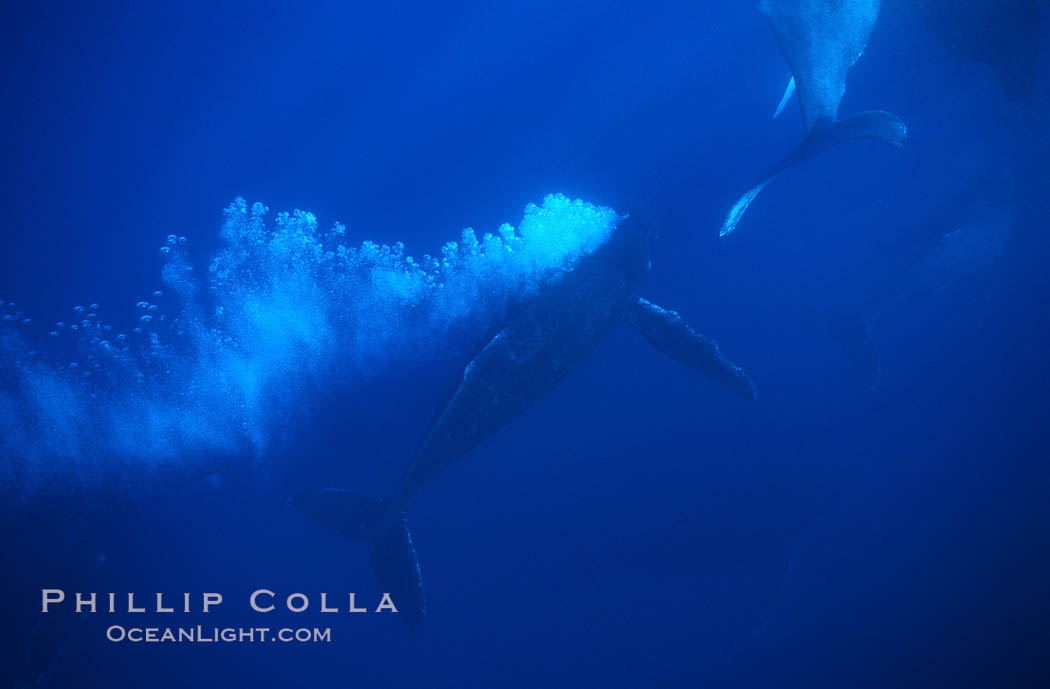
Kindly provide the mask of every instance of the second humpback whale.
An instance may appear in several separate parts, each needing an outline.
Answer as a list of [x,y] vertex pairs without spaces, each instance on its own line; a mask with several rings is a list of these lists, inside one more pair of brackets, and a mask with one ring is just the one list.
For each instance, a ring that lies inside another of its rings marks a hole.
[[[870,255],[836,282],[820,285],[811,302],[826,304],[832,333],[861,382],[870,389],[876,386],[882,374],[879,352],[872,331],[873,320],[893,308],[926,308],[932,296],[944,290],[974,282],[992,271],[1006,255],[1014,232],[1015,215],[1012,175],[987,170],[934,206],[909,229]],[[979,304],[972,303],[975,321],[979,320]]]
[[733,231],[751,203],[770,182],[785,170],[849,139],[867,137],[880,139],[894,146],[902,146],[906,136],[906,127],[897,116],[885,111],[867,111],[838,120],[839,105],[845,91],[846,72],[862,54],[879,12],[880,0],[762,0],[758,8],[768,18],[791,70],[806,128],[806,136],[800,145],[737,201],[730,210],[720,232],[722,237]]
[[691,329],[678,314],[655,305],[635,294],[635,287],[649,267],[648,236],[633,220],[623,220],[604,244],[528,301],[517,307],[483,348],[465,365],[460,382],[437,415],[391,497],[382,501],[335,489],[305,492],[291,498],[291,504],[351,539],[368,541],[373,567],[386,592],[390,592],[401,616],[413,627],[421,625],[425,610],[421,575],[405,515],[407,504],[441,471],[501,429],[555,388],[618,326],[629,325],[637,329],[652,346],[678,362],[696,369],[744,398],[754,399],[754,388],[749,377],[720,353],[716,343]]

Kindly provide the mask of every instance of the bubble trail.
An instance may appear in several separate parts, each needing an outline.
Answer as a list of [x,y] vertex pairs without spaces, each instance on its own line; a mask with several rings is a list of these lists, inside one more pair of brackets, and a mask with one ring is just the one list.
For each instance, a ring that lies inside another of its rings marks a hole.
[[288,432],[288,420],[319,387],[353,395],[354,382],[380,371],[394,359],[425,356],[435,342],[463,323],[489,324],[511,300],[522,298],[563,274],[605,241],[621,219],[613,210],[552,194],[539,205],[528,205],[518,228],[506,224],[480,237],[469,227],[435,254],[413,259],[402,243],[349,245],[346,227],[338,223],[322,232],[313,213],[279,213],[268,221],[268,208],[237,199],[226,209],[220,235],[223,245],[200,277],[191,266],[185,237],[171,235],[162,243],[162,288],[134,304],[125,327],[102,322],[99,304],[75,305],[72,316],[39,333],[13,303],[1,303],[5,318],[0,324],[0,499],[29,499],[53,486],[129,488],[163,470],[198,472],[217,457],[257,458]]

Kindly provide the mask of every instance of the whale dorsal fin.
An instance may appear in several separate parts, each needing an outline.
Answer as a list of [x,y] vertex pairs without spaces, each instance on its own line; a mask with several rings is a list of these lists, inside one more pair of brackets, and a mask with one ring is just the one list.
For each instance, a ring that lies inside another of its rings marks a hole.
[[768,18],[793,75],[807,132],[837,119],[839,104],[845,91],[846,72],[862,54],[880,9],[880,0],[762,0],[758,9]]
[[755,399],[755,387],[748,376],[721,353],[716,342],[694,331],[677,312],[666,310],[642,298],[636,298],[629,320],[652,346],[677,362],[696,369],[738,395],[747,399]]

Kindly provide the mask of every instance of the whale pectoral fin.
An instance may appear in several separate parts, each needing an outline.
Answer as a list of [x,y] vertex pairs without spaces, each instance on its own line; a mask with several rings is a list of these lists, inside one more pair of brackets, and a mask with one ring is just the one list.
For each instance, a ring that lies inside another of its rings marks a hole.
[[780,116],[796,90],[796,82],[794,77],[792,76],[778,105],[772,119],[776,119]]
[[772,181],[776,173],[753,187],[744,194],[731,208],[718,235],[723,237],[733,232],[750,205],[760,192]]
[[805,157],[808,158],[848,140],[858,138],[873,138],[881,140],[895,147],[902,147],[907,137],[907,128],[903,121],[892,113],[884,111],[865,111],[826,125],[820,130],[810,134],[803,146],[806,146]]
[[666,310],[642,298],[638,298],[634,307],[631,321],[651,345],[675,361],[696,369],[738,395],[747,399],[754,399],[756,395],[754,384],[746,374],[723,355],[714,341],[694,331],[677,312]]
[[774,179],[786,170],[848,140],[859,138],[876,138],[896,147],[901,147],[907,138],[907,129],[900,117],[885,111],[867,111],[833,122],[825,122],[816,127],[793,152],[783,159],[763,181],[753,187],[738,200],[730,210],[720,232],[720,236],[728,235],[734,230],[748,208],[760,192]]

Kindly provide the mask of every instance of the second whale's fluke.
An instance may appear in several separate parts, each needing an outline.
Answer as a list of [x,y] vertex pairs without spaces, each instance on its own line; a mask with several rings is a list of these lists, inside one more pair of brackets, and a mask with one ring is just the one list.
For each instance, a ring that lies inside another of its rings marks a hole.
[[724,236],[734,231],[747,208],[767,184],[785,170],[845,141],[855,138],[877,138],[895,146],[902,145],[906,137],[906,126],[896,115],[882,111],[864,112],[842,120],[838,119],[839,105],[845,91],[846,73],[863,52],[880,10],[879,0],[763,0],[758,8],[768,18],[794,77],[778,109],[778,115],[790,98],[792,83],[796,91],[806,127],[806,137],[799,146],[733,205],[719,233]]

